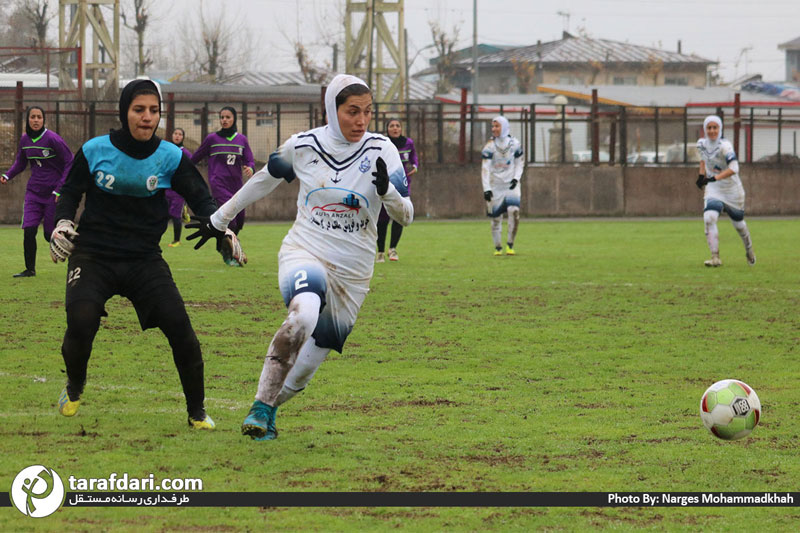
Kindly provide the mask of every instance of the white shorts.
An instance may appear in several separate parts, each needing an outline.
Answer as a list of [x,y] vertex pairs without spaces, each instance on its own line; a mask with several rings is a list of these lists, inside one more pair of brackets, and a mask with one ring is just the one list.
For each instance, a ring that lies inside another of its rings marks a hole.
[[521,194],[520,189],[521,187],[519,183],[514,189],[510,189],[506,188],[497,190],[493,189],[493,196],[491,201],[487,205],[487,216],[492,217],[499,217],[508,211],[508,208],[514,206],[518,208],[520,207]]
[[317,325],[312,335],[318,347],[332,349],[341,353],[345,340],[352,330],[361,306],[369,290],[369,279],[359,283],[343,279],[330,269],[320,260],[302,248],[284,244],[279,251],[279,268],[278,275],[280,291],[287,306],[295,295],[302,292],[312,292],[318,294],[323,302]]

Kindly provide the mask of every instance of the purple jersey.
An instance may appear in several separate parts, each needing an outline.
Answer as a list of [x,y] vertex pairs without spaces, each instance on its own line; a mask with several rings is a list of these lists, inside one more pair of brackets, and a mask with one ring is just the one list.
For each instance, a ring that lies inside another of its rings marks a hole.
[[[418,168],[418,158],[414,143],[412,139],[406,136],[406,142],[402,147],[398,147],[398,151],[406,176],[408,187],[408,191],[410,196],[411,183],[412,177],[409,173],[414,169]],[[386,222],[390,220],[390,218],[384,206],[382,206],[378,219],[381,222]]]
[[25,169],[29,161],[31,166],[31,176],[27,184],[26,193],[42,198],[47,198],[54,192],[60,190],[69,171],[73,159],[73,155],[69,148],[59,135],[47,129],[36,139],[31,139],[27,133],[23,133],[16,158],[12,166],[6,173],[7,178],[11,180]]
[[253,155],[246,137],[240,133],[236,133],[230,138],[225,138],[215,132],[208,135],[198,149],[191,157],[191,162],[195,164],[208,157],[208,178],[212,194],[217,201],[229,198],[242,187],[242,171],[244,166],[254,169],[255,164]]
[[412,170],[418,168],[418,158],[414,143],[412,139],[406,136],[406,142],[402,147],[398,147],[398,150],[408,182],[409,193],[410,192],[411,176],[410,174]]
[[[171,189],[166,189],[165,193],[168,203],[169,214],[171,218],[181,218],[185,200],[176,192]],[[181,150],[186,157],[191,158],[192,154],[188,149],[181,145]]]

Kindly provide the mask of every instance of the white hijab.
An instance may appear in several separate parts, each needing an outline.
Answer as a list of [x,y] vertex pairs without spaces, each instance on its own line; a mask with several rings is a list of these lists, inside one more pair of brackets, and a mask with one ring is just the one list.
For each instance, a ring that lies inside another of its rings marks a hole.
[[326,115],[328,123],[325,129],[326,136],[322,141],[328,150],[334,153],[351,148],[362,139],[353,143],[346,139],[342,133],[338,120],[336,102],[336,98],[341,91],[350,85],[359,84],[368,88],[367,84],[359,78],[351,75],[343,74],[339,74],[333,78],[327,88],[325,95],[325,105]]
[[[714,150],[718,146],[720,141],[722,137],[723,128],[722,121],[719,116],[714,115],[710,115],[705,118],[703,125],[704,136],[706,140],[706,145],[709,150]],[[719,132],[716,140],[711,140],[707,135],[706,131],[707,125],[712,122],[717,124],[719,128]]]
[[495,144],[501,149],[505,149],[510,141],[510,126],[508,120],[504,116],[500,115],[493,118],[491,122],[498,122],[501,126],[501,132],[499,136],[494,138]]

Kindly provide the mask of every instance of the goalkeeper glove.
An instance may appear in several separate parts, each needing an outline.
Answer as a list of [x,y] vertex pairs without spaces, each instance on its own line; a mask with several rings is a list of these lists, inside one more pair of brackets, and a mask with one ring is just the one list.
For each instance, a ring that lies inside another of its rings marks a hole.
[[215,238],[217,242],[217,247],[226,263],[233,258],[242,267],[247,261],[246,257],[236,236],[229,228],[224,232],[217,229],[211,224],[210,217],[200,216],[191,216],[192,223],[186,225],[186,229],[196,229],[197,231],[191,235],[187,236],[187,240],[200,239],[194,247],[194,249],[198,249],[204,245],[209,239]]
[[376,163],[376,171],[371,174],[376,178],[376,179],[371,182],[376,185],[376,191],[379,196],[383,196],[388,192],[389,178],[385,161],[380,157],[378,157]]
[[247,258],[235,233],[231,229],[226,229],[225,234],[221,241],[218,239],[218,248],[226,264],[231,264],[231,260],[235,261],[240,267],[245,265],[247,262]]
[[493,196],[492,190],[491,192],[490,190],[484,192],[484,198],[487,202],[492,200]]
[[65,219],[60,219],[50,238],[50,254],[54,263],[61,261],[65,261],[72,253],[74,249],[73,239],[79,235],[75,230],[75,225],[73,221]]
[[517,186],[518,182],[518,180],[516,179],[512,179],[511,183],[510,181],[510,185],[509,189],[512,190]]

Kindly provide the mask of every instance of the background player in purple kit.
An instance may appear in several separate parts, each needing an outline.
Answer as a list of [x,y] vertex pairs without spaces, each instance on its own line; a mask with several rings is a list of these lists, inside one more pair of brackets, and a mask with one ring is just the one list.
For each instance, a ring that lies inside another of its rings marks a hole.
[[[249,179],[253,174],[255,164],[253,155],[247,139],[244,135],[237,133],[237,121],[235,109],[227,105],[219,113],[221,129],[208,135],[191,158],[192,163],[196,164],[208,157],[208,179],[212,195],[217,205],[222,205],[232,197],[243,185],[242,175]],[[246,213],[242,211],[231,221],[228,227],[237,235],[243,227]],[[241,266],[240,262],[230,261],[230,266]]]
[[[178,193],[171,189],[166,189],[165,193],[168,203],[169,216],[172,220],[173,228],[173,241],[167,246],[172,247],[179,246],[182,228],[185,206],[185,200]],[[183,144],[185,136],[185,131],[181,128],[176,128],[172,134],[172,142],[181,149],[182,152],[190,159],[192,154]]]
[[26,120],[26,131],[21,138],[17,155],[12,167],[0,178],[0,183],[4,184],[14,178],[24,170],[30,160],[31,175],[26,188],[23,212],[22,228],[24,232],[24,250],[25,270],[13,277],[35,277],[36,247],[36,235],[39,224],[43,223],[44,237],[47,242],[54,228],[54,219],[55,207],[58,191],[63,183],[73,159],[72,153],[62,138],[57,134],[45,128],[45,115],[42,107],[32,106],[27,109]]
[[[399,119],[391,118],[387,124],[387,135],[398,151],[408,180],[408,192],[410,193],[411,176],[418,171],[418,158],[413,140],[408,137],[402,135],[402,126]],[[377,237],[378,253],[376,262],[381,263],[386,261],[384,253],[387,230],[390,218],[386,210],[382,206],[377,223]],[[389,261],[398,261],[399,259],[396,249],[403,231],[403,226],[395,221],[392,221],[392,225],[389,252]]]

